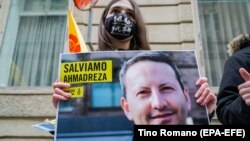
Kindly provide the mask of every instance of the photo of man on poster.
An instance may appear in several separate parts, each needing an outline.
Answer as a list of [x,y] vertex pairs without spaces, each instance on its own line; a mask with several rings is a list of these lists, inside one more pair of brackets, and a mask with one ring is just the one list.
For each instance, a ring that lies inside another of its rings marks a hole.
[[164,125],[171,124],[175,125],[184,124],[193,124],[192,118],[188,119],[188,114],[191,110],[191,103],[190,96],[188,88],[184,86],[180,73],[177,67],[173,61],[169,57],[166,53],[162,52],[147,52],[145,53],[140,53],[131,59],[124,63],[120,72],[120,79],[121,87],[123,91],[123,96],[121,99],[121,105],[125,114],[129,120],[133,120],[135,124],[144,125]]

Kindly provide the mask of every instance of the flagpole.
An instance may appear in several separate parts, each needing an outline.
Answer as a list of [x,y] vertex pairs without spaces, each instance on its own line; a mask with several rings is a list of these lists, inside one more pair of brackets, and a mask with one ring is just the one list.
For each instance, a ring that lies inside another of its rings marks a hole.
[[93,10],[91,7],[89,11],[88,22],[88,28],[87,39],[87,43],[92,51],[93,51],[93,47],[92,43],[91,39],[92,41],[92,30],[93,16]]

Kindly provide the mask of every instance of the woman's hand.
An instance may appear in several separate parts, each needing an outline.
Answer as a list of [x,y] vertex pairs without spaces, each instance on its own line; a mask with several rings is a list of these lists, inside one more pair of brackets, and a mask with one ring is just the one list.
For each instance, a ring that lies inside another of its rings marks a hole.
[[211,114],[214,110],[216,106],[217,98],[210,88],[208,82],[207,84],[207,79],[206,77],[202,77],[200,78],[196,81],[196,85],[199,86],[200,86],[198,91],[195,94],[196,102],[203,106],[205,106],[206,105],[208,109],[209,114]]
[[55,82],[54,82],[52,86],[53,86],[54,93],[53,94],[52,101],[55,108],[57,108],[58,102],[60,100],[68,100],[71,96],[71,94],[66,92],[61,89],[65,88],[69,88],[70,86],[70,84],[57,81]]

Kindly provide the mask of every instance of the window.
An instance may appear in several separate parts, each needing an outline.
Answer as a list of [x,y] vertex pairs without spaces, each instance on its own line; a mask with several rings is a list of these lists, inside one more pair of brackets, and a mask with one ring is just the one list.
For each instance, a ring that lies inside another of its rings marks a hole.
[[51,83],[57,79],[58,73],[58,68],[59,54],[63,52],[65,46],[67,14],[68,0],[12,0],[11,2],[7,24],[2,45],[0,48],[0,65],[1,63],[0,72],[1,75],[0,80],[0,86],[51,86]]
[[202,46],[205,69],[206,76],[208,77],[211,86],[219,86],[222,75],[225,62],[228,57],[227,52],[227,45],[230,40],[241,33],[249,33],[250,29],[249,30],[250,20],[250,1],[246,0],[198,0],[198,9],[202,42]]
[[120,98],[122,95],[121,87],[119,82],[115,83],[111,83],[101,84],[97,83],[92,85],[92,99],[91,105],[93,108],[104,107],[120,107]]

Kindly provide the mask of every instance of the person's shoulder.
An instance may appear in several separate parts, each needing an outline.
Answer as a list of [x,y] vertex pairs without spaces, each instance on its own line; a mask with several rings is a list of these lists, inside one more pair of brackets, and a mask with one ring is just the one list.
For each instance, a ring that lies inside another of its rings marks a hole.
[[249,45],[245,47],[234,53],[237,55],[238,54],[239,55],[240,53],[240,55],[244,54],[245,55],[249,55],[250,57],[250,45]]
[[250,59],[247,58],[250,58],[250,45],[249,47],[243,48],[240,50],[236,52],[230,56],[229,57],[226,61],[225,63],[225,67],[228,68],[238,68],[238,67],[243,65],[244,64],[248,63],[250,60]]
[[250,57],[250,46],[248,46],[239,50],[233,54],[232,55],[231,57],[230,55],[228,60],[241,60],[246,57]]

